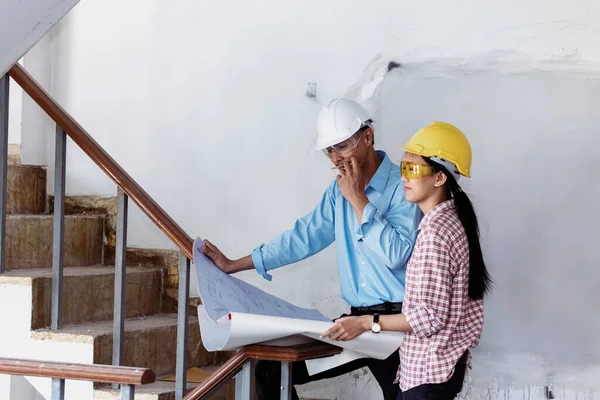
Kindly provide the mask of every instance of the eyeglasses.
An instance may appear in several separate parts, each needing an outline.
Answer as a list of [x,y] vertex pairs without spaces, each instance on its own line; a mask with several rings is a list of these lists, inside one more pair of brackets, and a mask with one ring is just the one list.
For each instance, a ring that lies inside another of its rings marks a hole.
[[328,147],[322,150],[326,156],[331,156],[334,152],[340,155],[344,155],[351,152],[357,147],[361,140],[364,129],[361,129],[351,137],[342,142]]
[[433,167],[427,164],[419,164],[412,162],[402,161],[400,166],[401,170],[401,174],[407,179],[420,179],[424,177],[432,175],[436,172]]

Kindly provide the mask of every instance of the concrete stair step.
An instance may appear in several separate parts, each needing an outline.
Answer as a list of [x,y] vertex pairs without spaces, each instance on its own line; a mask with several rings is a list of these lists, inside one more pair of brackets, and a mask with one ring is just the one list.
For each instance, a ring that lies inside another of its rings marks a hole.
[[[157,381],[156,383],[136,387],[134,399],[137,400],[175,400],[175,382],[169,382]],[[94,391],[94,400],[116,400],[120,399],[119,392],[118,390],[114,389],[109,385],[98,386]],[[187,387],[188,391],[192,389],[196,384],[188,384]]]
[[9,165],[7,172],[7,214],[41,214],[45,212],[46,208],[46,168],[41,166],[19,165]]
[[8,144],[8,164],[10,165],[19,164],[21,161],[21,145],[19,144]]
[[[6,264],[8,269],[50,267],[52,263],[53,225],[53,215],[7,215],[6,244]],[[101,264],[102,260],[103,235],[104,229],[104,215],[70,215],[65,217],[64,226],[65,237],[64,248],[65,253],[64,260],[64,266],[90,266]]]
[[[127,319],[125,323],[124,356],[124,365],[152,368],[157,376],[167,375],[175,373],[176,358],[177,314],[159,314],[144,318]],[[32,332],[32,339],[80,344],[84,343],[93,345],[93,364],[112,364],[113,324],[112,320],[76,325],[67,325],[59,331],[41,330]],[[202,345],[200,339],[200,331],[197,317],[189,316],[187,367],[203,367],[214,363],[216,353],[208,353]]]
[[[65,267],[63,273],[63,324],[76,324],[106,320],[112,320],[114,308],[114,280],[115,268],[108,266],[94,266],[92,267]],[[128,318],[158,314],[161,307],[162,269],[155,267],[127,267],[126,278],[126,314]],[[32,311],[31,330],[50,327],[51,305],[51,283],[52,273],[51,268],[36,268],[11,270],[0,276],[0,284],[27,285],[31,286],[32,303]]]
[[[175,400],[175,382],[162,381],[158,381],[152,384],[136,387],[135,400]],[[235,400],[235,381],[231,380],[230,382],[222,387],[207,399],[211,400]],[[110,386],[97,387],[94,393],[94,400],[114,400],[119,399],[119,392]],[[199,383],[187,383],[187,391],[192,390]]]

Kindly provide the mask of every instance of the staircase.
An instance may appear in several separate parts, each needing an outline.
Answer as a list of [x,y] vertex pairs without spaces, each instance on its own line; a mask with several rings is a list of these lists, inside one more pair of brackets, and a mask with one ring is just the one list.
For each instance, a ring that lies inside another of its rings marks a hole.
[[[47,175],[45,167],[21,165],[19,146],[8,145],[6,220],[6,244],[0,248],[3,255],[5,272],[0,275],[0,357],[86,364],[112,364],[115,278],[115,253],[113,231],[107,230],[115,216],[102,211],[73,212],[54,221],[51,202],[46,193]],[[192,239],[173,220],[18,63],[19,59],[80,0],[8,0],[0,16],[0,129],[5,145],[8,134],[8,74],[57,125],[57,139],[61,138],[62,147],[60,161],[58,141],[55,171],[63,171],[59,186],[64,189],[64,160],[67,136],[102,169],[125,194],[119,197],[119,207],[132,199],[179,250],[174,257],[183,263],[175,266],[164,257],[140,257],[125,269],[125,332],[119,335],[124,346],[122,365],[152,369],[159,379],[156,383],[140,387],[135,392],[135,400],[169,400],[182,397],[184,388],[191,389],[209,376],[231,353],[208,353],[202,345],[194,306],[188,311],[187,290]],[[113,386],[101,386],[85,381],[66,380],[74,377],[55,372],[51,375],[56,383],[52,392],[50,378],[26,378],[39,395],[27,388],[27,395],[9,388],[10,400],[49,399],[52,393],[61,396],[64,391],[67,399],[115,399],[120,396]],[[179,368],[177,376],[180,388],[175,395],[174,375],[178,358],[181,366],[187,352],[186,367],[199,367],[201,379],[184,384],[185,369]],[[232,400],[234,383],[232,379],[209,397],[216,400]],[[60,326],[60,330],[50,330],[52,295],[62,295],[62,309],[53,314],[52,326]],[[53,250],[54,229],[60,232],[64,223],[64,258],[59,246]],[[56,274],[54,283],[63,288],[54,292],[52,271],[53,257]],[[188,326],[186,341],[184,329],[177,330],[178,320],[181,327]],[[125,243],[126,234],[121,230],[120,243]],[[59,204],[69,203],[61,194]],[[48,367],[38,363],[36,368]]]
[[[109,257],[105,253],[105,214],[74,214],[65,216],[65,241],[63,297],[63,327],[58,331],[50,331],[52,242],[52,215],[47,213],[46,172],[45,167],[20,165],[16,155],[8,168],[6,252],[6,272],[0,276],[0,315],[4,328],[0,330],[0,355],[6,357],[100,364],[112,364],[114,275],[114,267],[103,263]],[[137,264],[126,269],[126,316],[124,344],[124,365],[152,368],[158,377],[175,374],[177,333],[177,314],[171,313],[165,294],[165,265]],[[189,315],[187,367],[207,367],[218,361],[217,354],[207,352],[201,344],[197,317]],[[67,381],[67,399],[118,399],[118,392],[111,387],[94,387],[93,383]],[[137,390],[135,399],[174,399],[175,382],[159,382]],[[29,379],[30,383],[45,397],[49,399],[50,379]],[[230,385],[211,398],[225,400],[232,391]],[[189,389],[196,384],[188,384]]]
[[[189,309],[190,260],[192,256],[192,239],[150,196],[43,88],[21,65],[15,63],[5,76],[0,77],[0,126],[2,137],[2,187],[6,184],[6,202],[1,202],[2,214],[6,211],[4,228],[0,230],[0,250],[4,272],[0,276],[0,314],[3,324],[0,330],[0,356],[6,362],[2,373],[25,376],[31,387],[23,387],[23,381],[18,382],[16,392],[10,379],[9,397],[21,400],[58,399],[110,399],[120,396],[114,386],[99,386],[89,381],[126,383],[120,394],[121,399],[182,399],[187,391],[202,383],[187,399],[209,398],[227,400],[232,398],[235,373],[250,366],[250,359],[265,359],[290,363],[303,358],[289,359],[289,348],[263,350],[251,357],[247,347],[219,367],[219,363],[233,354],[208,353],[200,343],[198,320]],[[47,175],[45,167],[21,165],[14,146],[7,148],[9,79],[13,79],[56,124],[55,187],[57,214],[47,213],[54,208],[46,193]],[[66,208],[70,201],[64,197],[67,138],[71,140],[110,177],[119,189],[116,219],[116,240],[112,243],[114,214],[108,215],[108,208],[94,206],[70,214]],[[178,249],[177,279],[173,275],[173,265],[163,256],[135,258],[135,265],[130,265],[130,249],[126,249],[127,235],[127,205],[130,198],[170,240]],[[128,380],[115,378],[122,369],[98,367],[111,364],[114,358],[123,366],[140,367],[158,378],[158,383],[148,384],[137,375]],[[250,375],[246,369],[239,392],[249,396]],[[30,359],[54,361],[50,369],[44,361],[30,362]],[[145,385],[136,394],[130,385]],[[174,286],[178,286],[176,304],[172,295]],[[320,351],[309,356],[329,356]],[[29,364],[25,369],[17,363]],[[110,264],[114,258],[117,269]],[[30,393],[24,396],[21,389]]]

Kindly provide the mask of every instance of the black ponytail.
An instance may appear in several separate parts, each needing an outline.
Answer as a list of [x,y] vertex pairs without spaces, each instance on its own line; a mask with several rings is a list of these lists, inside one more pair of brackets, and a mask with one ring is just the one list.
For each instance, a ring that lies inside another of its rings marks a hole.
[[468,293],[470,298],[474,300],[482,299],[487,292],[491,289],[492,281],[486,267],[483,256],[479,238],[479,231],[478,220],[471,202],[468,196],[459,185],[453,174],[449,173],[445,167],[428,158],[424,158],[427,163],[433,167],[437,171],[443,172],[447,178],[447,199],[454,199],[455,206],[459,218],[465,230],[468,241],[470,260],[469,283]]

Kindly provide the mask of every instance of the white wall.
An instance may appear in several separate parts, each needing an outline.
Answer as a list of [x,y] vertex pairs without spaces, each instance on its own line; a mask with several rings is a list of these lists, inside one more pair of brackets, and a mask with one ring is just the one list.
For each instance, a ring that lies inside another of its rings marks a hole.
[[51,29],[54,24],[59,21],[79,0],[3,0],[0,4],[0,77],[13,65],[39,40]]
[[[54,154],[49,150],[49,144],[52,140],[56,130],[56,126],[43,110],[27,95],[23,93],[22,100],[22,108],[20,129],[21,143],[21,160],[23,164],[36,165],[46,165],[53,166],[53,162],[48,162],[48,154]],[[53,71],[50,58],[54,48],[54,32],[58,29],[54,29],[34,46],[23,59],[23,67],[47,90],[51,90],[50,79]],[[48,173],[48,177],[52,176],[53,168]],[[48,183],[49,187],[53,187],[53,183]],[[17,86],[13,81],[13,86]]]
[[[475,360],[471,398],[541,396],[550,373],[563,398],[600,391],[600,327],[595,320],[599,278],[593,228],[600,220],[591,208],[600,191],[593,174],[599,117],[594,112],[600,99],[600,84],[598,80],[600,3],[590,0],[570,2],[534,0],[483,2],[473,0],[417,2],[301,1],[206,2],[128,1],[82,2],[54,32],[47,46],[51,66],[49,87],[55,96],[130,174],[191,234],[210,238],[232,257],[240,257],[292,224],[295,218],[311,210],[333,175],[322,155],[308,152],[314,140],[316,114],[324,102],[347,91],[370,106],[378,119],[377,143],[396,159],[401,158],[391,145],[405,141],[413,131],[434,119],[446,119],[466,130],[475,150],[474,177],[466,186],[473,195],[480,214],[485,251],[496,285],[487,303],[485,332]],[[333,316],[345,309],[339,295],[333,250],[328,250],[312,259],[275,273],[275,280],[269,285],[250,272],[243,277],[302,306],[316,306]],[[81,153],[69,147],[68,194],[115,194],[114,185]],[[377,398],[374,381],[355,374],[350,384],[313,385],[310,394],[348,398]],[[145,247],[173,247],[137,210],[131,211],[129,244]],[[382,69],[391,58],[406,65],[382,81]],[[317,100],[304,96],[307,82],[318,82]],[[50,146],[45,146],[47,164],[54,158]]]
[[0,375],[0,398],[5,399],[17,399],[40,400],[46,400],[29,382],[26,378],[22,376]]
[[13,82],[10,82],[9,95],[9,120],[8,143],[13,144],[20,144],[21,142],[22,107],[23,96],[23,92],[21,88]]

